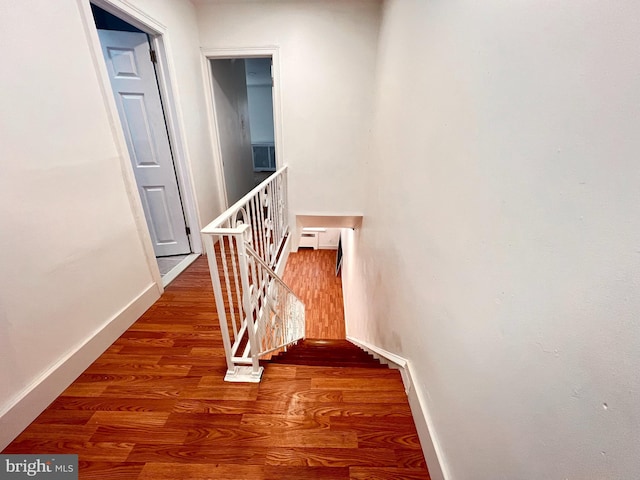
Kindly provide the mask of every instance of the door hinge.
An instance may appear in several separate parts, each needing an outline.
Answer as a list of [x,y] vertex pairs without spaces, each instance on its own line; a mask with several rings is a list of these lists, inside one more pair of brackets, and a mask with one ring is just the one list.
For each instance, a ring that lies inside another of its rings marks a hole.
[[192,234],[191,233],[190,229],[189,227],[185,227],[186,233],[188,235]]
[[150,56],[152,63],[157,63],[157,58],[155,50],[151,49],[150,52]]

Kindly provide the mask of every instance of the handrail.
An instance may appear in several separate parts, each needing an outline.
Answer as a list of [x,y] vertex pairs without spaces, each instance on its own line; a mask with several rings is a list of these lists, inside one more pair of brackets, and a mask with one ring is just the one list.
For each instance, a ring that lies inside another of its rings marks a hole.
[[[290,339],[292,333],[304,335],[304,327],[300,328],[300,318],[304,326],[304,307],[289,289],[285,290],[279,283],[269,279],[274,269],[284,265],[288,252],[288,242],[290,235],[287,201],[287,165],[266,179],[201,230],[207,254],[211,279],[227,362],[227,373],[224,380],[239,382],[259,382],[263,368],[259,363],[262,347]],[[292,328],[286,323],[289,317],[295,318],[295,324]]]
[[245,243],[245,247],[247,252],[263,267],[269,271],[271,276],[279,283],[292,295],[297,298],[300,302],[304,304],[299,298],[282,279],[282,278],[273,271],[272,267],[267,264],[251,246],[249,243]]
[[251,317],[255,314],[253,337],[251,347],[252,354],[259,357],[282,348],[305,337],[305,305],[274,271],[269,266],[249,244],[245,241],[245,250],[248,258],[253,287],[250,295],[246,299],[248,312]]
[[216,231],[228,220],[248,202],[260,192],[268,184],[276,177],[284,172],[288,169],[287,164],[279,169],[244,196],[201,230],[201,233],[206,234],[215,234],[220,232]]

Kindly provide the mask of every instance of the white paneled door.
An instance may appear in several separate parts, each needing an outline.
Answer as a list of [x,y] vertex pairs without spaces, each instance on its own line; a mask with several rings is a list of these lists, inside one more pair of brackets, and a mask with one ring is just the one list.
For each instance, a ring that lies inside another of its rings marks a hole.
[[143,33],[102,30],[98,30],[101,45],[129,152],[138,188],[156,256],[164,256],[186,254],[191,252],[162,106],[154,67],[150,53],[151,49],[147,35]]

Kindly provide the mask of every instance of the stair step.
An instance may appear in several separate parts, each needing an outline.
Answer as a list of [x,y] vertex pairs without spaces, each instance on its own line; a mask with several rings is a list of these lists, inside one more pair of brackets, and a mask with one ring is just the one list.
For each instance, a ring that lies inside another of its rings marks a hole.
[[320,354],[331,353],[335,355],[339,355],[353,357],[369,357],[370,355],[365,352],[361,351],[353,351],[342,349],[316,348],[305,347],[301,348],[295,347],[290,347],[288,352],[295,353],[301,355],[315,355]]
[[271,359],[268,363],[276,364],[293,365],[313,366],[334,367],[357,368],[372,368],[377,369],[388,368],[387,366],[379,363],[351,362],[334,362],[329,360],[315,359],[298,360],[282,359]]
[[279,353],[266,362],[269,363],[320,366],[343,367],[376,368],[388,368],[372,356],[352,343],[346,340],[305,339],[294,345],[290,346],[286,352]]

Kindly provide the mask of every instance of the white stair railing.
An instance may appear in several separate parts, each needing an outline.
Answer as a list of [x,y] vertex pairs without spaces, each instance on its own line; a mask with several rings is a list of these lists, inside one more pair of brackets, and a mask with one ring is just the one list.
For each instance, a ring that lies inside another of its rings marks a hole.
[[303,338],[305,334],[305,305],[257,253],[249,244],[245,246],[248,255],[250,276],[253,280],[250,290],[248,307],[256,319],[255,328],[255,338],[259,356],[275,351]]
[[[273,344],[274,338],[289,339],[291,335],[279,336],[274,330],[278,328],[288,332],[300,332],[299,322],[300,308],[298,304],[283,297],[281,281],[273,271],[282,268],[288,252],[287,240],[289,236],[286,165],[268,178],[202,230],[206,249],[227,364],[225,380],[236,382],[259,382],[263,370],[259,363],[259,357],[265,353],[264,347]],[[302,304],[302,337],[304,334],[304,308]],[[296,324],[292,329],[285,325],[290,321]]]

